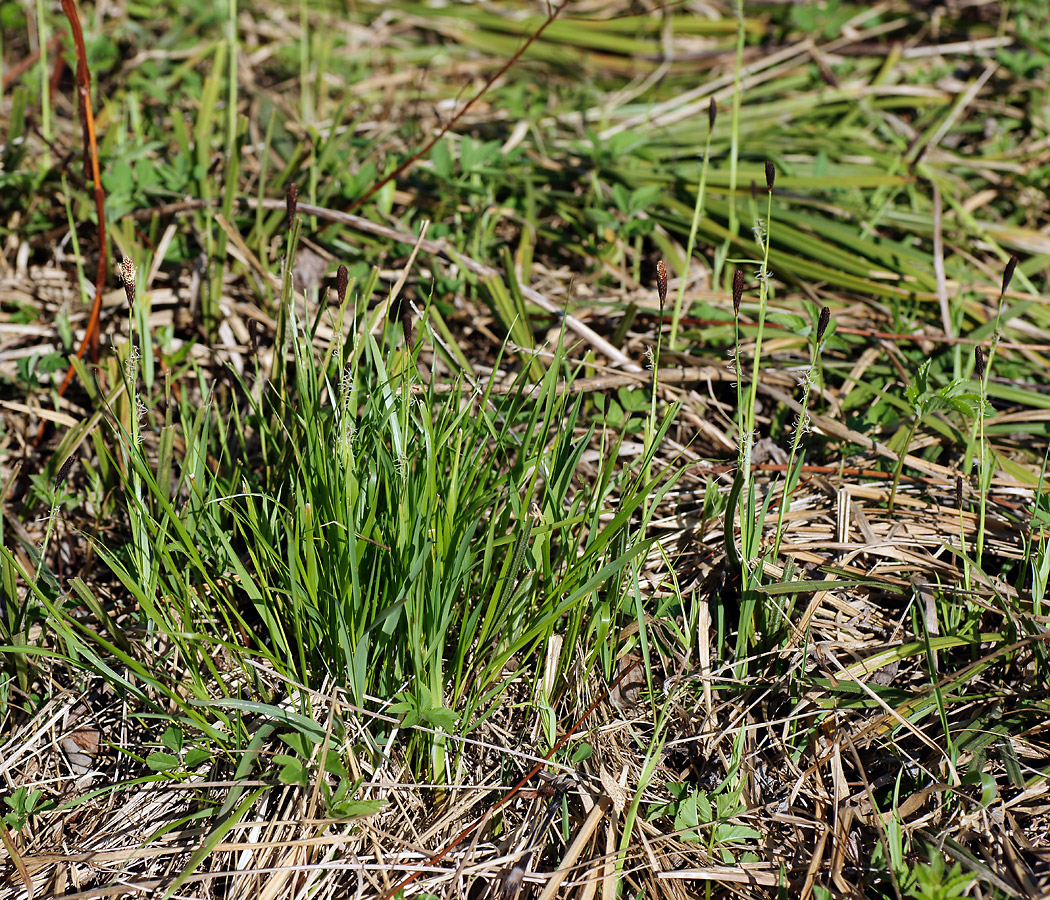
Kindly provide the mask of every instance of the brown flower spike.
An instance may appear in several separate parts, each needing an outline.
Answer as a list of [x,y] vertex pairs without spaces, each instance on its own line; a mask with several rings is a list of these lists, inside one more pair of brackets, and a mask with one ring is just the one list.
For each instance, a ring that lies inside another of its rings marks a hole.
[[338,268],[337,273],[337,294],[340,304],[344,303],[348,284],[348,270],[346,266],[341,264]]
[[734,274],[732,291],[734,314],[739,319],[740,307],[742,298],[744,283],[744,272],[738,268]]
[[708,113],[709,117],[709,129],[713,131],[715,123],[717,111],[717,105],[713,96],[710,101]]
[[1001,294],[1004,294],[1008,288],[1013,276],[1015,270],[1018,264],[1018,258],[1012,255],[1006,266],[1004,273],[1002,285]]
[[415,337],[411,304],[407,298],[402,298],[399,308],[400,317],[406,346],[410,351],[415,344]]
[[765,161],[765,174],[767,189],[770,193],[773,191],[776,173],[774,165],[772,161]]
[[665,263],[662,259],[657,262],[656,271],[656,278],[661,310],[665,306],[668,288],[668,277]]
[[287,187],[286,194],[287,224],[288,229],[291,230],[293,226],[296,214],[297,208],[298,193],[297,186],[294,182],[290,182]]
[[822,339],[830,322],[831,316],[830,307],[824,306],[820,312],[817,330],[817,339],[818,345]]
[[974,349],[975,369],[978,381],[983,381],[986,367],[986,360],[982,349],[980,345],[975,345]]
[[70,454],[63,463],[58,472],[55,478],[55,488],[56,490],[64,484],[68,477],[76,458],[74,454]]
[[119,266],[119,272],[128,303],[130,309],[133,306],[135,294],[136,272],[135,266],[132,260],[127,257],[123,257]]

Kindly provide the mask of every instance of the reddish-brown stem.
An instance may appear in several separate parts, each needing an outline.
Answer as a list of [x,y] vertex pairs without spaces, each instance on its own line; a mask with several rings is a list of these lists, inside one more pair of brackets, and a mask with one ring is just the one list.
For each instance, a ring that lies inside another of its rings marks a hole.
[[[85,352],[90,351],[89,359],[97,363],[99,355],[100,317],[102,298],[107,276],[107,256],[104,196],[101,180],[95,127],[91,99],[91,85],[83,34],[74,0],[62,0],[62,8],[70,23],[77,60],[76,78],[79,106],[83,128],[85,168],[89,173],[93,184],[97,218],[98,261],[96,270],[95,295],[84,338],[76,354],[78,358],[84,358]],[[58,389],[60,397],[72,379],[75,370],[71,365]]]

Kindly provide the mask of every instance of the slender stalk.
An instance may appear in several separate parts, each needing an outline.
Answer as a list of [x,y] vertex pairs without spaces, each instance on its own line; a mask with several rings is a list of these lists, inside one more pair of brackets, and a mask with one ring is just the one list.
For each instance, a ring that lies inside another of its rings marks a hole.
[[41,171],[50,168],[50,154],[48,148],[52,145],[53,137],[50,97],[49,72],[47,49],[48,33],[44,4],[43,0],[36,0],[37,39],[39,46],[40,85],[41,107],[41,134],[44,139],[44,148],[41,154]]
[[312,125],[314,120],[313,99],[313,92],[315,85],[311,82],[310,71],[308,0],[299,0],[300,36],[300,113],[303,125],[308,126]]
[[737,408],[740,413],[738,420],[738,445],[743,451],[745,434],[744,425],[743,402],[744,392],[740,356],[741,345],[739,316],[744,284],[744,275],[743,270],[738,268],[734,274],[733,285],[734,329],[734,347],[733,354]]
[[998,344],[1001,338],[1000,327],[1005,295],[1019,261],[1015,257],[1010,257],[1005,267],[990,349],[986,361],[979,345],[975,349],[975,372],[980,383],[980,408],[976,417],[970,443],[978,442],[979,454],[977,459],[978,469],[979,498],[978,529],[976,545],[976,563],[980,566],[983,553],[987,504],[987,495],[991,479],[991,466],[985,450],[984,411],[987,400],[987,385]]
[[[746,433],[753,434],[755,426],[755,411],[761,358],[761,354],[769,288],[769,277],[768,264],[770,243],[769,238],[772,204],[772,179],[767,177],[767,183],[769,184],[765,233],[762,238],[763,246],[763,259],[760,273],[759,312],[758,327],[752,369],[752,378],[746,408],[747,423]],[[772,168],[772,164],[767,162],[767,174]]]
[[741,543],[745,565],[756,543],[753,534],[755,523],[752,511],[752,496],[750,473],[755,430],[755,411],[757,399],[757,386],[760,375],[761,353],[770,280],[768,267],[769,249],[769,225],[771,218],[773,185],[775,173],[772,162],[766,162],[766,175],[768,194],[765,227],[756,227],[756,238],[760,239],[763,246],[763,259],[759,275],[759,316],[750,387],[741,416],[746,422],[742,436],[739,465],[742,479],[741,501]]
[[[736,207],[736,192],[738,173],[738,160],[740,140],[740,114],[742,94],[741,74],[743,67],[743,54],[745,39],[745,27],[743,8],[743,0],[738,0],[734,10],[737,23],[737,33],[734,87],[731,110],[731,134],[729,164],[729,199],[728,234],[723,245],[723,258],[727,255],[732,240],[738,233],[739,225]],[[720,274],[716,270],[715,279]]]
[[[979,515],[975,557],[978,568],[981,567],[985,534],[986,516],[986,499],[990,484],[992,467],[986,453],[984,422],[984,412],[987,401],[987,367],[981,346],[974,347],[975,370],[980,386],[980,404],[975,425],[978,430],[978,479],[980,487]],[[995,346],[993,341],[993,352]]]
[[895,496],[904,464],[904,460],[906,456],[915,432],[921,418],[917,415],[914,416],[904,443],[896,464],[888,504],[888,513],[892,514],[894,508]]
[[709,114],[709,129],[703,153],[700,170],[698,189],[688,237],[685,258],[678,291],[676,295],[669,338],[669,346],[673,351],[677,344],[677,338],[686,284],[688,277],[700,219],[703,214],[707,173],[709,164],[711,143],[716,111],[716,106],[712,97]]
[[802,434],[806,432],[809,424],[808,407],[825,331],[830,320],[830,309],[823,306],[816,332],[816,338],[811,347],[811,359],[802,384],[803,390],[802,407],[794,433],[792,445],[786,470],[786,478],[780,503],[772,557],[776,560],[782,539],[784,517],[789,504],[793,486],[797,482],[795,470],[795,465]]
[[[660,316],[658,320],[656,349],[652,353],[651,359],[653,375],[653,382],[651,392],[650,414],[645,426],[643,443],[644,447],[644,454],[643,458],[647,459],[658,429],[657,420],[657,403],[659,383],[660,360],[662,347],[662,330],[663,316],[666,303],[668,279],[665,261],[660,260],[657,265],[657,281],[658,297],[660,305]],[[652,476],[651,465],[644,470],[644,480],[649,481]],[[647,498],[646,505],[650,502]],[[644,539],[644,533],[640,536]]]

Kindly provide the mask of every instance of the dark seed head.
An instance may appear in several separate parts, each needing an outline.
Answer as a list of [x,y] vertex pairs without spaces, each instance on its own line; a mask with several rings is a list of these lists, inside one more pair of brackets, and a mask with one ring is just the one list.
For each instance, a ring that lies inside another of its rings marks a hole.
[[976,374],[979,381],[983,381],[986,365],[985,357],[982,349],[980,345],[975,345],[974,351],[975,367]]
[[713,96],[710,101],[708,113],[709,117],[709,129],[713,130],[715,124],[717,112],[717,105]]
[[75,461],[75,454],[70,454],[63,463],[58,472],[55,479],[55,489],[60,488],[66,481]]
[[338,268],[337,273],[337,294],[340,304],[344,303],[348,284],[348,270],[346,266],[341,264]]
[[818,344],[822,340],[827,328],[830,323],[831,315],[830,308],[826,306],[823,306],[820,313],[817,330],[817,340]]
[[260,328],[259,322],[253,318],[248,319],[248,333],[249,339],[248,346],[249,354],[253,356],[257,354],[259,348]]
[[767,188],[768,192],[772,192],[774,185],[776,172],[773,162],[768,160],[765,163],[765,173]]
[[961,509],[963,500],[963,479],[961,475],[956,475],[955,492],[956,506]]
[[129,307],[133,306],[135,294],[136,273],[135,266],[130,258],[124,257],[121,262],[119,268],[120,275],[124,288]]
[[287,224],[288,229],[291,230],[293,226],[296,214],[298,194],[297,186],[294,182],[290,182],[287,187],[286,194]]
[[1017,257],[1011,256],[1005,268],[1002,285],[1001,294],[1004,294],[1008,288],[1011,281],[1018,262]]
[[732,295],[733,293],[733,300],[734,316],[739,317],[740,308],[744,284],[744,274],[742,269],[738,269],[734,272]]
[[411,350],[415,342],[411,304],[407,298],[403,298],[400,304],[400,318],[402,326],[406,348]]
[[661,310],[665,305],[668,288],[668,277],[665,263],[662,259],[657,262],[656,271],[656,279]]

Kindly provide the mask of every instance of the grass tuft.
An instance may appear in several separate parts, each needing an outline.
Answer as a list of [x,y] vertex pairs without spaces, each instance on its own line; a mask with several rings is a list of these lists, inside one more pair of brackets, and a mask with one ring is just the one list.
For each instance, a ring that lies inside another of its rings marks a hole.
[[[298,896],[565,897],[1015,897],[1047,893],[1046,596],[1050,576],[1046,294],[1045,83],[1050,32],[1036,4],[1018,2],[994,22],[970,6],[942,10],[934,31],[921,9],[750,5],[560,5],[530,16],[505,1],[443,8],[407,0],[346,10],[322,4],[116,6],[117,17],[79,16],[70,3],[3,8],[0,198],[6,230],[0,284],[0,533],[0,829],[3,881],[12,895]],[[71,27],[78,71],[54,68],[53,36]]]

